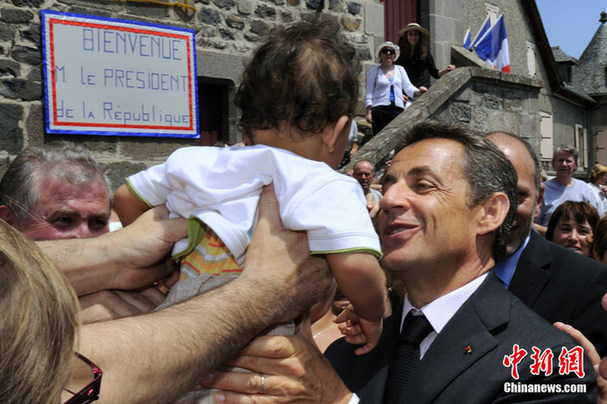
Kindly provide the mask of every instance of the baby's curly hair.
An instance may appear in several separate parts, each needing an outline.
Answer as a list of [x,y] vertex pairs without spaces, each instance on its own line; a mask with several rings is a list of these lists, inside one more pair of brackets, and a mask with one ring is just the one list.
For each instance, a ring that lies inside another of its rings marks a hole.
[[338,22],[321,16],[310,21],[296,23],[285,28],[279,28],[271,32],[268,41],[259,47],[246,67],[235,101],[242,114],[239,125],[243,133],[250,135],[252,130],[285,129],[295,130],[298,135],[319,134],[327,124],[336,123],[341,116],[353,116],[358,98],[359,84],[358,79],[361,68],[356,51],[340,33]]

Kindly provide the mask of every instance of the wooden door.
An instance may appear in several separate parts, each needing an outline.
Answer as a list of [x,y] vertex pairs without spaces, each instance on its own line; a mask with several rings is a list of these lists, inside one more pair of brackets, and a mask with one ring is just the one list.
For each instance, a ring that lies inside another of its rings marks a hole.
[[384,0],[384,37],[386,41],[391,41],[398,44],[398,31],[409,23],[414,22],[420,23],[420,13],[419,0]]

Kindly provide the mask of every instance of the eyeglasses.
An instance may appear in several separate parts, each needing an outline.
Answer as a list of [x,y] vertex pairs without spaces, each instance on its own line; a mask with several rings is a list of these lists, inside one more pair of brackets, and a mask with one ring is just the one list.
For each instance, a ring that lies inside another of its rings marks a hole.
[[64,402],[64,404],[87,404],[98,400],[99,396],[102,374],[101,369],[88,359],[76,352],[77,362],[73,372],[72,378],[68,384],[69,387],[78,387],[87,382],[85,386],[76,392],[72,391],[68,387],[64,387],[64,390],[72,394],[71,398]]
[[396,53],[394,49],[386,48],[384,48],[379,51],[383,54],[394,54]]

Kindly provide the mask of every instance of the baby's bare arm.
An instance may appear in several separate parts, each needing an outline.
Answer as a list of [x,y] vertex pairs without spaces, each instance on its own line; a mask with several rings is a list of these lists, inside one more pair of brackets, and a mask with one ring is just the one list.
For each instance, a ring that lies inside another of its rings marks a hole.
[[122,184],[115,192],[113,200],[113,205],[118,215],[123,226],[125,226],[133,222],[138,217],[151,208],[139,199],[136,195],[132,193],[129,187],[125,184]]
[[328,263],[340,289],[353,306],[358,316],[368,321],[376,321],[381,320],[385,312],[386,296],[386,282],[384,274],[376,258],[371,253],[356,252],[350,253],[328,254],[327,259]]

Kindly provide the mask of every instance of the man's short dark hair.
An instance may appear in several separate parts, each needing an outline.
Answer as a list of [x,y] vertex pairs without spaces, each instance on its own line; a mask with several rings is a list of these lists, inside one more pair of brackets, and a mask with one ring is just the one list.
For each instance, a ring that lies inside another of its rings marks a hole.
[[397,148],[397,152],[412,144],[423,140],[436,138],[453,140],[463,145],[465,158],[462,164],[462,172],[468,183],[469,189],[468,205],[472,207],[484,203],[495,193],[500,192],[507,194],[510,204],[509,211],[503,223],[495,232],[492,253],[493,258],[498,261],[506,257],[506,248],[512,223],[516,213],[518,199],[517,182],[517,174],[512,164],[500,150],[491,142],[480,134],[466,126],[458,124],[448,124],[436,121],[426,121],[413,125]]

